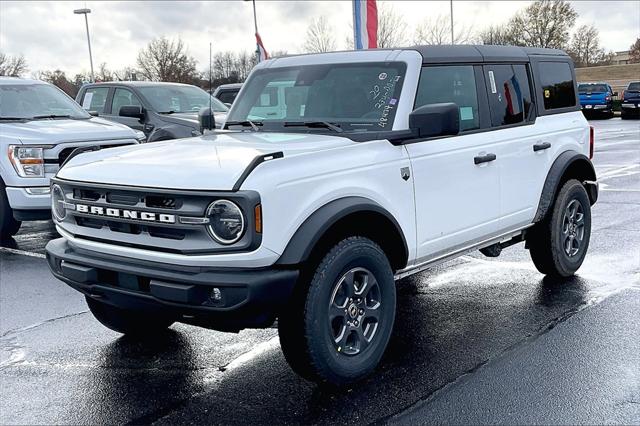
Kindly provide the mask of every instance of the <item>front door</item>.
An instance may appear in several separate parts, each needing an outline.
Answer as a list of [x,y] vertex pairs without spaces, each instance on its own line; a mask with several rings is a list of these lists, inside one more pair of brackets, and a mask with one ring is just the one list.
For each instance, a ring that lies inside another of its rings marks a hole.
[[486,114],[486,96],[478,96],[478,89],[485,90],[480,85],[482,74],[471,65],[425,66],[422,71],[415,106],[445,102],[455,102],[460,109],[461,135],[424,141],[405,145],[411,160],[416,204],[417,254],[419,262],[426,260],[494,235],[498,231],[500,216],[500,187],[499,158],[492,159],[495,149],[490,133],[476,133],[486,122],[486,117],[480,117],[482,109]]

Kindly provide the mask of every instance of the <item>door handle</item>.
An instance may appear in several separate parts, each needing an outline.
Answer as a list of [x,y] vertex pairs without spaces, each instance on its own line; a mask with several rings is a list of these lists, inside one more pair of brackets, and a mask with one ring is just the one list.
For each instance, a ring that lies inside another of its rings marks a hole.
[[478,165],[478,164],[490,162],[496,160],[496,155],[492,153],[487,153],[489,154],[481,155],[474,157],[474,164]]
[[551,147],[551,143],[547,142],[540,142],[542,143],[537,143],[533,145],[533,151],[535,152],[543,150],[545,150]]

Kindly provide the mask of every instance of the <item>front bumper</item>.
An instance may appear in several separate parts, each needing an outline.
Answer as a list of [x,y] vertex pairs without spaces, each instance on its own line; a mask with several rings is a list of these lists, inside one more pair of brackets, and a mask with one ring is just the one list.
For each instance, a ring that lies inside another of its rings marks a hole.
[[19,221],[40,220],[46,220],[51,219],[50,193],[37,193],[44,188],[48,189],[48,187],[31,187],[27,188],[19,187],[5,187],[9,204],[13,212],[14,218]]
[[289,300],[300,271],[293,269],[255,269],[190,267],[141,261],[81,250],[71,247],[64,238],[49,241],[46,247],[48,264],[54,276],[87,296],[121,308],[148,311],[158,311],[175,316],[177,321],[224,331],[237,331],[244,328],[268,327],[272,324],[278,312]]

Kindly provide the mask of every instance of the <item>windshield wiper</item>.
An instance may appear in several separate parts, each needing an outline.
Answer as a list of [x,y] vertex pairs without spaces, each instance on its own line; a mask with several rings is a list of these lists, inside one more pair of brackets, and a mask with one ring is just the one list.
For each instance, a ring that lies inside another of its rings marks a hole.
[[283,125],[285,127],[297,127],[320,128],[326,128],[336,132],[341,133],[345,131],[339,126],[326,121],[308,121],[306,122],[284,122]]
[[31,119],[35,120],[42,119],[46,119],[65,118],[72,118],[71,115],[60,115],[52,114],[49,114],[45,115],[40,115],[32,117]]
[[258,126],[263,126],[263,123],[259,121],[253,121],[246,119],[248,120],[240,121],[229,121],[225,123],[225,127],[229,128],[227,127],[234,125],[238,125],[246,127],[247,126],[251,126],[252,130],[256,132],[260,130]]
[[28,117],[16,117],[4,116],[0,116],[0,121],[21,121],[28,120]]

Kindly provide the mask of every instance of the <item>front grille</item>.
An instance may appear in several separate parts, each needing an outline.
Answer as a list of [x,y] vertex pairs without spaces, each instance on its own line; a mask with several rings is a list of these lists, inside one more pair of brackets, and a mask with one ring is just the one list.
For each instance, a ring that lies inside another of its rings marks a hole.
[[236,244],[229,246],[221,244],[211,237],[205,220],[208,207],[214,201],[221,198],[233,198],[244,212],[248,224],[254,223],[254,211],[260,200],[258,194],[252,191],[240,191],[235,193],[212,191],[193,191],[185,190],[167,191],[163,189],[127,187],[104,184],[87,184],[53,179],[63,189],[67,202],[74,205],[67,210],[67,217],[58,225],[65,231],[79,239],[162,252],[190,254],[229,251],[239,251],[258,248],[262,236],[248,227],[243,236]]

